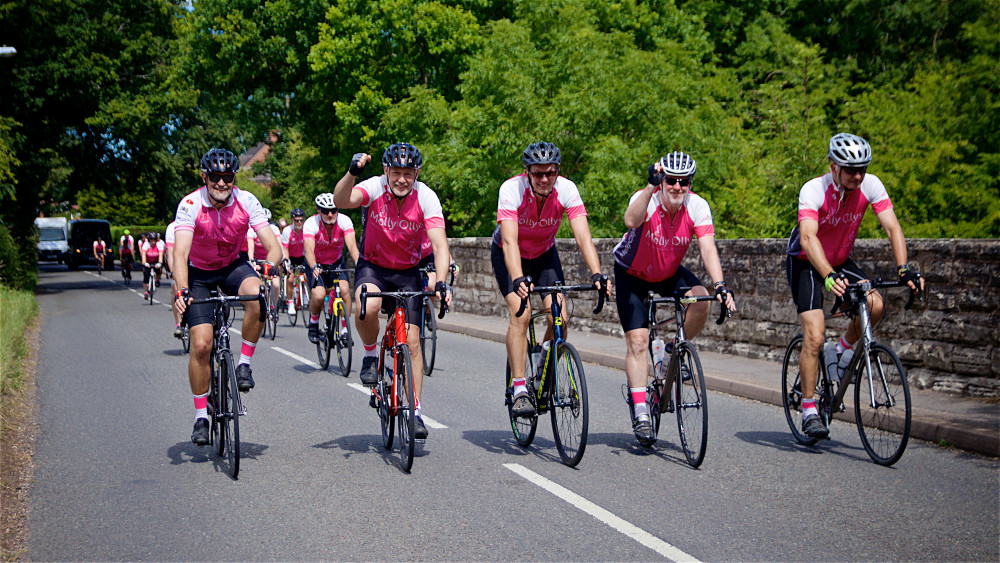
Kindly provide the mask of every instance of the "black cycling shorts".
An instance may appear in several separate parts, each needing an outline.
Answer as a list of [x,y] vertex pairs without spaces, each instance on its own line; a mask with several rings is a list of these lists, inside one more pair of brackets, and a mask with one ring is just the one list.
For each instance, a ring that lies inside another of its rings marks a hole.
[[[368,291],[388,292],[397,291],[411,291],[418,292],[423,290],[423,281],[417,266],[401,270],[388,269],[359,258],[355,271],[355,288],[359,287],[363,284],[369,284]],[[409,324],[417,325],[423,300],[418,298],[408,299],[407,306],[407,312]],[[395,309],[396,304],[393,299],[383,298],[382,312],[387,312]],[[374,313],[371,308],[367,308],[366,314],[370,315]]]
[[625,332],[641,328],[648,328],[647,307],[643,302],[651,290],[662,297],[669,297],[674,295],[678,287],[685,287],[692,288],[703,285],[698,277],[685,267],[679,266],[674,276],[665,280],[657,282],[652,282],[641,279],[628,273],[626,268],[622,267],[616,262],[614,267],[615,281],[615,298],[621,326]]
[[[787,256],[786,268],[790,289],[799,314],[810,310],[823,309],[823,295],[825,291],[825,279],[811,264],[808,260]],[[848,279],[849,283],[854,283],[863,279],[869,279],[867,275],[856,263],[849,259],[833,269]]]
[[[325,271],[321,273],[319,279],[314,280],[313,269],[307,266],[306,273],[309,288],[318,287],[320,280],[325,288],[332,288],[337,277],[334,273]],[[329,265],[335,268],[341,269],[345,267],[345,260],[343,257],[337,262]],[[349,282],[349,277],[346,272],[341,275],[341,279]],[[327,264],[319,264],[322,266],[327,266]]]
[[[522,275],[531,277],[535,286],[550,286],[565,280],[559,256],[555,244],[551,248],[538,257],[530,259],[521,258]],[[515,291],[512,280],[505,263],[503,251],[499,245],[493,244],[491,250],[491,260],[498,287],[504,297]]]
[[[249,263],[243,260],[238,259],[231,264],[218,270],[202,270],[188,265],[188,277],[190,296],[194,299],[203,299],[210,297],[210,291],[217,289],[230,296],[236,296],[243,281],[251,277],[259,279],[259,275]],[[209,303],[188,306],[185,315],[189,327],[213,322],[214,305]]]

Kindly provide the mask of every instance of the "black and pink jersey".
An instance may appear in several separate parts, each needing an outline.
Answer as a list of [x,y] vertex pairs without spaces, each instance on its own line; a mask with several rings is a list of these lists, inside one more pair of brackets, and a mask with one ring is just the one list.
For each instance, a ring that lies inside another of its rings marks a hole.
[[555,181],[552,192],[545,200],[539,213],[537,205],[537,199],[530,186],[526,175],[522,174],[506,180],[500,187],[498,202],[497,221],[498,225],[493,234],[493,243],[502,248],[503,244],[499,226],[500,221],[516,221],[518,225],[518,246],[522,260],[536,258],[544,253],[555,244],[555,238],[564,214],[570,219],[588,215],[576,184],[561,175]]
[[[817,236],[823,248],[827,261],[834,266],[838,266],[846,261],[852,252],[859,228],[867,208],[871,206],[876,214],[893,207],[892,203],[882,182],[874,174],[866,174],[859,188],[854,190],[843,190],[834,184],[832,172],[806,182],[800,190],[798,213],[798,221],[805,219],[815,220],[819,223]],[[796,258],[807,259],[805,251],[801,245],[798,225],[792,232],[788,245],[787,254]]]
[[149,262],[159,262],[161,256],[165,254],[165,245],[163,241],[157,241],[154,246],[147,241],[141,244],[140,251],[145,253],[146,261]]
[[334,264],[341,260],[345,243],[345,235],[355,232],[352,220],[343,213],[338,213],[336,223],[329,229],[323,224],[320,215],[313,215],[306,220],[302,231],[305,239],[315,240],[314,255],[317,264]]
[[241,249],[248,243],[246,235],[248,228],[257,229],[265,227],[268,223],[264,210],[259,201],[252,193],[233,187],[229,202],[220,210],[215,209],[207,193],[207,187],[203,187],[182,198],[176,213],[176,231],[193,231],[193,237],[189,260],[194,267],[204,270],[218,270],[235,262]]
[[[702,197],[689,192],[672,220],[668,212],[660,203],[660,193],[657,187],[647,206],[646,217],[642,225],[627,231],[614,250],[615,262],[630,274],[645,281],[654,282],[663,281],[675,275],[692,240],[705,236],[714,236],[715,232],[710,207]],[[641,190],[632,195],[630,204],[640,196]]]
[[422,182],[416,181],[410,194],[404,198],[401,208],[397,206],[395,198],[388,186],[384,175],[367,179],[352,188],[363,192],[363,231],[360,247],[360,257],[378,266],[394,270],[402,270],[417,266],[420,259],[422,239],[428,229],[445,227],[442,209],[438,196]]

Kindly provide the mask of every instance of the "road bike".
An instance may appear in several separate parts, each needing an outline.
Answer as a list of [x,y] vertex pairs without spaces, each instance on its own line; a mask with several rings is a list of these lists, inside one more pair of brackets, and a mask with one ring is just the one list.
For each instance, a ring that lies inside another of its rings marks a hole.
[[[707,446],[708,424],[707,396],[703,371],[697,351],[687,339],[684,326],[688,304],[704,301],[717,301],[716,295],[690,296],[683,295],[691,288],[679,287],[674,296],[658,297],[651,290],[644,301],[649,325],[649,339],[648,350],[652,365],[653,376],[647,385],[646,400],[652,424],[654,438],[643,446],[650,447],[654,444],[659,431],[662,413],[676,413],[680,442],[688,464],[696,468],[703,462]],[[672,303],[674,307],[674,317],[657,322],[656,315],[657,304]],[[664,345],[660,333],[665,332],[665,328],[671,321],[676,321],[676,331],[669,345]],[[715,324],[722,325],[731,314],[724,303],[720,303],[721,310]],[[634,406],[626,383],[623,387],[623,395],[630,408],[634,421]],[[653,351],[662,345],[664,354],[662,358]],[[666,348],[671,350],[666,358]]]
[[[875,279],[849,284],[843,298],[838,298],[826,320],[841,317],[860,320],[861,337],[852,349],[853,355],[842,375],[829,373],[821,351],[819,355],[819,369],[815,392],[816,404],[821,420],[827,428],[835,414],[847,411],[844,400],[849,385],[854,382],[854,419],[864,448],[873,461],[879,465],[890,466],[900,459],[908,442],[911,428],[911,403],[906,371],[894,351],[888,346],[875,340],[870,314],[869,292],[874,289],[907,286],[906,282]],[[799,368],[799,358],[803,344],[803,336],[799,334],[793,337],[786,350],[782,365],[782,401],[786,419],[796,440],[804,445],[813,446],[818,440],[801,432],[801,410],[802,395]],[[904,307],[910,310],[916,293],[912,291]]]
[[[600,288],[592,284],[560,285],[532,288],[528,293],[554,294],[549,312],[542,309],[532,314],[528,328],[525,373],[528,397],[536,413],[527,417],[515,416],[513,412],[514,399],[511,368],[508,360],[506,367],[505,401],[515,439],[524,448],[531,444],[536,433],[538,417],[549,411],[556,445],[562,461],[567,466],[574,467],[581,461],[587,444],[589,417],[588,395],[584,369],[578,353],[574,346],[565,340],[561,302],[568,292],[587,291],[598,291],[598,301],[593,313],[598,315],[604,308],[608,279],[606,275],[600,279]],[[541,347],[536,338],[535,321],[551,313],[553,321],[553,339]],[[527,298],[522,300],[517,316],[522,316],[528,302]],[[532,279],[526,276],[525,281],[530,286]]]
[[145,290],[148,296],[149,305],[154,305],[153,296],[157,287],[156,278],[160,273],[160,263],[156,263],[154,264],[144,264],[144,271],[148,269],[148,278],[146,282],[146,288]]
[[[324,302],[323,313],[325,317],[325,323],[319,333],[316,344],[319,362],[322,369],[326,371],[330,362],[330,349],[335,346],[341,375],[345,377],[349,376],[352,364],[353,338],[350,327],[350,312],[346,310],[339,283],[343,279],[350,283],[349,276],[351,270],[346,268],[338,268],[333,265],[319,265],[323,273],[332,273],[334,277],[332,288],[326,288],[329,298]],[[322,274],[314,279],[317,285],[323,281]]]
[[[432,297],[423,297],[420,313],[420,341],[422,354],[423,372],[425,376],[431,376],[433,371],[436,357],[437,331],[437,320],[435,316]],[[428,274],[436,271],[434,265],[432,264],[421,269],[422,278],[425,289],[428,288]],[[454,286],[455,276],[458,266],[453,262],[449,267],[450,279],[448,284]]]
[[[217,291],[211,291],[208,298],[192,300],[187,307],[198,304],[209,303],[213,304],[213,327],[214,331],[210,365],[211,371],[211,378],[209,399],[210,433],[210,444],[214,446],[216,453],[228,461],[231,476],[234,480],[238,477],[241,451],[239,420],[247,412],[239,392],[235,371],[236,367],[230,347],[229,329],[233,321],[231,317],[232,303],[258,300],[261,312],[260,321],[264,323],[265,299],[263,286],[258,295],[228,296],[222,295]],[[182,298],[187,298],[186,291]]]
[[186,322],[182,322],[181,327],[180,326],[182,333],[181,338],[182,348],[185,354],[189,353],[190,349],[190,336],[189,329]]
[[309,288],[305,273],[306,266],[302,265],[296,265],[293,269],[293,282],[292,295],[293,307],[285,311],[286,312],[290,326],[295,326],[299,314],[302,314],[303,326],[308,326],[309,304],[310,299]]
[[[274,340],[276,337],[276,331],[279,315],[277,307],[276,297],[272,283],[273,281],[275,268],[272,266],[272,275],[266,277],[261,272],[265,296],[265,300],[267,304],[265,318],[265,324],[262,336]],[[253,260],[258,267],[262,268],[267,261],[265,260]]]
[[123,279],[123,283],[126,288],[130,287],[132,276],[131,274],[132,270],[132,258],[121,258],[121,270]]
[[[383,301],[383,309],[388,315],[378,361],[378,379],[372,390],[369,405],[376,410],[380,420],[384,449],[389,450],[393,448],[394,431],[398,430],[401,468],[408,473],[412,466],[416,443],[424,440],[415,441],[415,404],[413,375],[409,347],[407,343],[407,305],[409,301],[431,295],[436,292],[426,291],[367,292],[367,285],[363,285],[361,290],[359,319],[363,320],[366,316],[366,302],[369,297],[379,297],[394,300],[395,308],[387,308],[388,301]],[[448,309],[445,300],[445,294],[441,292],[438,318],[443,318]]]
[[99,256],[95,256],[95,262],[96,270],[99,276],[102,275],[103,267],[104,254],[103,253]]

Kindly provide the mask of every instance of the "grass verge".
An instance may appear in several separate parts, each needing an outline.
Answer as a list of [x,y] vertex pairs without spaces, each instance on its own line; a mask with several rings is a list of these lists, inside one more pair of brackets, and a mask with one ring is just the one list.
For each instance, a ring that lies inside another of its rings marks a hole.
[[30,292],[13,290],[4,286],[0,286],[0,316],[0,395],[6,396],[9,391],[18,390],[22,377],[22,362],[28,350],[26,339],[26,329],[37,318],[38,308],[34,295]]

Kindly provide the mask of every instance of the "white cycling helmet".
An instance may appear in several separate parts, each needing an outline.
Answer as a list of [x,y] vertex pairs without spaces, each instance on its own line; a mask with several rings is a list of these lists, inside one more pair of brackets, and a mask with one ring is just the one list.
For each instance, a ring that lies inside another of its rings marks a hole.
[[848,133],[839,133],[830,138],[828,153],[828,157],[832,162],[841,166],[867,166],[871,162],[872,156],[872,151],[870,145],[864,138]]
[[336,209],[336,206],[334,202],[334,197],[332,193],[327,192],[318,195],[315,199],[315,203],[317,207],[327,209]]
[[659,162],[665,174],[669,176],[678,177],[693,177],[696,171],[696,162],[692,157],[684,153],[675,151],[662,157]]
[[264,209],[265,215],[267,220],[270,220],[272,216],[272,212],[267,208]]

